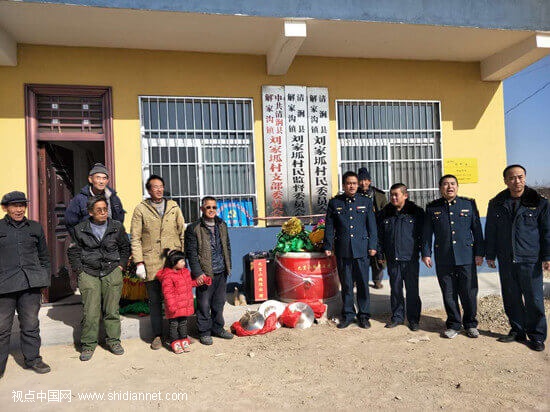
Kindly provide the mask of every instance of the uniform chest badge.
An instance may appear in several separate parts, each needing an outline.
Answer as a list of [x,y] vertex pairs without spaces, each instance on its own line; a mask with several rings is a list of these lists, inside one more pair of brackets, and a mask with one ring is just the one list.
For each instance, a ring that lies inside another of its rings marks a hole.
[[367,207],[365,206],[357,206],[356,209],[364,209]]
[[443,212],[439,211],[434,211],[433,214],[435,215],[439,215]]

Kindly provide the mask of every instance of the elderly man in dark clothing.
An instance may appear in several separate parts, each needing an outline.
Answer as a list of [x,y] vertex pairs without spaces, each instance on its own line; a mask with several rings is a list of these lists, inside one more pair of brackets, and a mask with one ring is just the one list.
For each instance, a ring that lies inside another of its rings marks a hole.
[[123,282],[122,271],[128,261],[130,254],[130,245],[128,237],[121,223],[108,217],[108,208],[106,199],[102,196],[96,196],[89,199],[87,205],[89,213],[89,218],[75,227],[74,236],[74,242],[68,250],[68,255],[71,266],[78,275],[78,284],[82,296],[83,306],[82,333],[81,339],[82,351],[80,357],[81,362],[90,360],[98,343],[99,324],[102,315],[104,321],[106,336],[106,342],[109,349],[114,355],[122,355],[124,350],[120,342],[121,329],[119,311],[119,303],[121,295]]
[[0,378],[4,373],[9,352],[9,343],[15,311],[17,310],[21,333],[21,349],[24,356],[25,366],[41,374],[50,372],[50,367],[43,362],[39,352],[41,344],[38,315],[41,302],[41,288],[50,286],[50,261],[44,233],[39,223],[28,219],[25,216],[28,200],[23,192],[11,192],[3,196],[1,203],[3,209],[7,214],[0,222]]
[[[375,215],[377,215],[388,203],[385,193],[372,185],[372,178],[370,172],[365,168],[360,168],[358,172],[358,177],[359,183],[358,194],[359,194],[368,198],[372,201]],[[374,257],[370,257],[370,263],[371,275],[375,289],[381,289],[383,286],[382,282],[383,274],[386,265]]]
[[88,180],[89,184],[83,187],[80,192],[70,202],[65,212],[65,224],[72,238],[74,238],[74,227],[79,223],[89,218],[87,207],[87,202],[90,197],[101,195],[105,197],[108,207],[108,214],[109,218],[123,223],[125,214],[126,213],[123,209],[121,201],[114,190],[108,186],[109,180],[109,173],[106,167],[100,163],[96,163],[89,172]]

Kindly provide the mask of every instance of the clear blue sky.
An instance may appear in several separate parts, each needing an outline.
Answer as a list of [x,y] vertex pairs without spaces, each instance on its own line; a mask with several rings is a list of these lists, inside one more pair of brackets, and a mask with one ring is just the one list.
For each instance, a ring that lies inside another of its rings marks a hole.
[[527,183],[532,186],[537,185],[550,186],[550,56],[547,56],[504,81],[504,97],[506,134],[507,156],[508,164],[519,163],[525,166],[527,170]]

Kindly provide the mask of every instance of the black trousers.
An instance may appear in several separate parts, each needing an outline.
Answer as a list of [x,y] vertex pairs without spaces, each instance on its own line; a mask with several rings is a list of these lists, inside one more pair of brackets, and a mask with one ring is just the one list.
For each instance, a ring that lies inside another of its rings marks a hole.
[[[477,310],[477,303],[478,283],[476,267],[474,264],[466,265],[436,265],[436,271],[440,287],[442,292],[444,304],[447,315],[446,327],[450,329],[460,330],[462,325],[465,329],[472,328],[476,328],[478,323],[476,318]],[[463,310],[463,316],[461,317],[459,302],[459,297]]]
[[178,317],[169,319],[169,339],[170,343],[171,343],[177,340],[187,338],[187,317]]
[[342,321],[348,321],[353,320],[356,316],[354,304],[354,294],[353,289],[355,284],[357,291],[357,307],[358,305],[357,318],[367,320],[370,318],[370,296],[368,282],[369,257],[355,258],[341,258],[337,256],[337,261],[338,273],[341,285],[341,292],[343,304],[342,311]]
[[[391,289],[390,296],[392,315],[392,322],[404,322],[405,316],[405,306],[406,308],[406,316],[409,323],[419,323],[421,310],[421,300],[419,294],[419,261],[418,259],[411,261],[387,261],[387,267]],[[406,301],[403,292],[403,285],[405,286],[406,292]]]
[[210,336],[212,332],[217,333],[223,329],[224,325],[223,310],[226,300],[226,292],[227,274],[223,274],[213,275],[211,286],[203,285],[196,288],[197,312],[196,311],[198,332],[200,336]]
[[377,282],[382,281],[384,272],[385,264],[380,264],[376,256],[374,257],[370,257],[370,265],[372,281]]
[[510,261],[508,262],[499,262],[499,272],[504,308],[510,323],[512,331],[516,332],[520,336],[528,336],[530,340],[544,342],[547,336],[547,325],[544,307],[544,299],[542,265],[541,261],[534,263],[514,263]]
[[0,376],[4,373],[9,353],[9,344],[15,311],[17,310],[20,327],[20,344],[26,366],[31,366],[42,360],[39,353],[41,342],[38,315],[41,303],[41,297],[40,288],[33,288],[17,292],[0,295]]
[[145,282],[147,293],[149,300],[150,315],[150,319],[153,335],[155,337],[162,336],[163,332],[163,325],[162,306],[163,298],[161,284],[158,280],[154,280]]

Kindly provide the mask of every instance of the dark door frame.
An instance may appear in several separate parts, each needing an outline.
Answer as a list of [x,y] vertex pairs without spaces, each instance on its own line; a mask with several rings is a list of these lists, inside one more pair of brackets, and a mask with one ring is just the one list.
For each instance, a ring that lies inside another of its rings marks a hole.
[[[111,87],[101,86],[80,86],[58,85],[25,84],[25,106],[26,140],[27,180],[27,187],[29,202],[28,214],[30,219],[40,220],[39,192],[38,159],[37,149],[39,141],[100,141],[104,142],[105,162],[106,166],[111,173],[109,185],[115,189],[115,167],[113,148],[113,126],[112,103],[112,92]],[[36,107],[36,96],[41,94],[52,95],[101,97],[103,101],[103,134],[71,133],[64,133],[57,136],[49,134],[41,137],[38,130]]]

